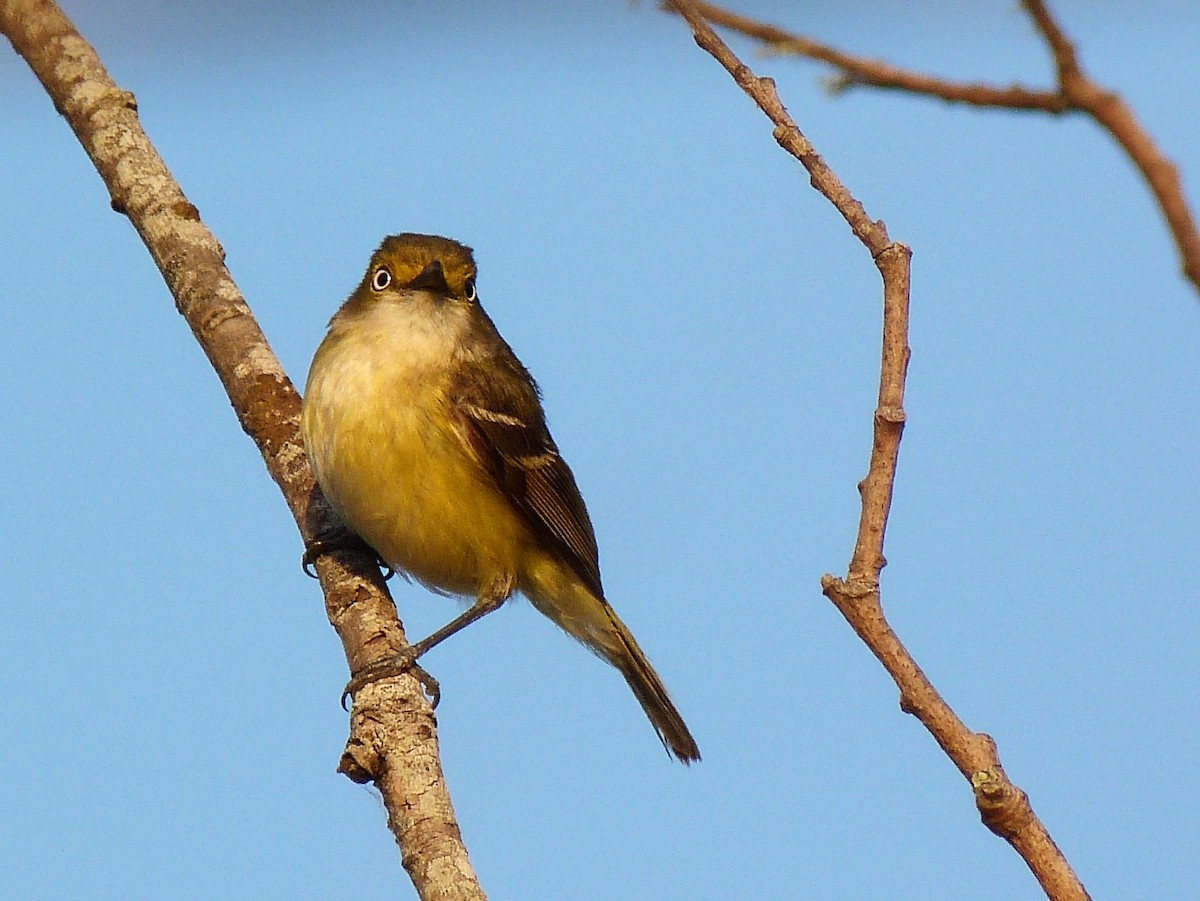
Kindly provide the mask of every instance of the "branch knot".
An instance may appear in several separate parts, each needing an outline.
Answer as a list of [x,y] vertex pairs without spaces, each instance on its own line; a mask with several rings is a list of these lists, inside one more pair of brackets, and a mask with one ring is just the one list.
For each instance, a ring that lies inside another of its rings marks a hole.
[[994,834],[1009,840],[1033,821],[1033,812],[1026,793],[1011,783],[999,765],[972,774],[971,782],[982,821]]

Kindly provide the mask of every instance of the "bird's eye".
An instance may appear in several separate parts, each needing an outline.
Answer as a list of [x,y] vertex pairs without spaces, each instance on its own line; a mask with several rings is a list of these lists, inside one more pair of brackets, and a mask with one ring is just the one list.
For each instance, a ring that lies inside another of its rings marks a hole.
[[474,278],[468,278],[464,285],[464,295],[467,300],[472,302],[476,300],[477,294],[476,283]]
[[385,267],[381,267],[374,272],[371,281],[371,286],[374,291],[378,292],[387,288],[392,283],[392,276],[389,270]]

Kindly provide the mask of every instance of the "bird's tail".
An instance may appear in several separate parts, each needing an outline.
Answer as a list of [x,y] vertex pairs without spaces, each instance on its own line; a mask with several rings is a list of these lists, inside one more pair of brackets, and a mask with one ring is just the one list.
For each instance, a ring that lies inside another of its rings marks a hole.
[[617,669],[623,676],[642,707],[668,752],[685,764],[701,760],[698,746],[662,682],[631,633],[608,603],[574,579],[539,583],[527,583],[523,588],[534,605],[567,632]]
[[606,602],[605,607],[610,616],[614,632],[619,640],[614,647],[604,647],[599,652],[622,674],[669,753],[685,764],[701,760],[699,749],[685,722],[669,696],[665,686],[630,632]]

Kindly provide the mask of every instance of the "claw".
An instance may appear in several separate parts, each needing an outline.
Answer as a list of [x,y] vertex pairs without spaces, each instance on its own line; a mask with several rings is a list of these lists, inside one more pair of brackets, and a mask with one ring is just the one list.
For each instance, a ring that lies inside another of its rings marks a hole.
[[314,568],[316,559],[322,552],[312,545],[308,545],[305,549],[302,559],[302,571],[311,578],[315,579],[319,578]]
[[352,698],[365,686],[379,680],[396,676],[411,671],[418,680],[430,701],[432,707],[436,709],[440,701],[440,684],[426,670],[417,664],[411,647],[406,652],[371,665],[354,674],[343,690],[340,701],[343,710],[348,711],[347,698]]
[[345,550],[358,551],[373,557],[382,571],[385,581],[395,575],[395,570],[379,557],[377,553],[358,536],[348,533],[340,533],[327,538],[318,538],[306,543],[302,559],[302,568],[305,574],[314,579],[318,577],[315,571],[315,562],[321,555]]

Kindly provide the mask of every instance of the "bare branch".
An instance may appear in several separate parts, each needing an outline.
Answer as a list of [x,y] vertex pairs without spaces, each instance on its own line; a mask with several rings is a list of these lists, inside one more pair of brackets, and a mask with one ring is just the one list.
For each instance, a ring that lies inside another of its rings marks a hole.
[[692,26],[697,44],[720,62],[742,88],[775,124],[774,136],[777,142],[800,161],[809,173],[811,184],[830,201],[846,220],[854,233],[876,258],[890,243],[884,223],[871,220],[864,209],[822,159],[806,136],[802,133],[780,100],[773,79],[757,76],[735,56],[728,47],[692,8],[690,3],[679,2],[671,4]]
[[943,79],[895,66],[887,62],[854,55],[802,35],[795,34],[777,26],[762,23],[708,2],[695,2],[691,5],[707,20],[762,42],[770,53],[799,55],[823,62],[839,69],[841,74],[829,80],[828,85],[835,93],[859,86],[931,96],[949,102],[985,107],[999,107],[1036,110],[1057,114],[1068,110],[1066,100],[1057,93],[1015,85],[1004,87],[978,83],[964,83]]
[[1023,0],[1023,4],[1051,49],[1058,73],[1059,91],[1071,108],[1085,112],[1106,129],[1122,147],[1143,175],[1164,215],[1180,255],[1184,275],[1200,290],[1200,232],[1185,196],[1177,168],[1160,150],[1128,104],[1118,94],[1103,87],[1083,73],[1074,48],[1042,0]]
[[[140,125],[135,97],[114,83],[95,52],[52,0],[3,0],[0,4],[0,29],[35,73],[85,149],[108,188],[114,209],[127,215],[155,261],[177,305],[224,386],[244,431],[255,441],[305,540],[338,527],[314,482],[298,430],[300,400],[224,264],[222,248],[183,193]],[[374,780],[382,795],[405,864],[421,898],[484,898],[464,847],[440,766],[435,719],[416,678],[407,676],[382,681],[361,692],[351,723],[351,735],[339,769],[358,781]],[[322,557],[317,565],[329,617],[341,637],[352,672],[408,646],[394,606],[374,562],[362,554],[345,552]]]
[[672,5],[690,24],[698,44],[717,59],[774,124],[774,138],[806,167],[814,186],[836,206],[870,251],[884,281],[884,316],[880,386],[868,475],[860,485],[862,508],[854,551],[845,580],[827,574],[822,580],[822,589],[893,678],[900,691],[902,709],[917,716],[971,784],[984,823],[1013,846],[1029,866],[1048,896],[1057,901],[1088,898],[1086,891],[1029,804],[1028,797],[1004,774],[993,739],[966,727],[933,686],[888,624],[881,604],[880,575],[885,562],[883,547],[905,417],[903,405],[905,380],[910,351],[907,341],[911,253],[905,245],[890,241],[881,222],[874,222],[826,165],[783,108],[771,80],[754,76],[705,22],[698,3],[672,0]]
[[1200,290],[1200,231],[1185,196],[1177,168],[1160,150],[1122,97],[1085,76],[1073,46],[1043,0],[1021,0],[1051,50],[1058,73],[1057,91],[1038,90],[1018,85],[1004,87],[942,79],[851,54],[773,25],[761,23],[713,4],[697,0],[689,5],[705,19],[760,41],[773,52],[805,56],[834,66],[841,72],[828,82],[834,92],[862,86],[897,91],[968,105],[1059,114],[1073,112],[1086,113],[1110,133],[1142,173],[1164,215],[1178,251],[1184,276]]

